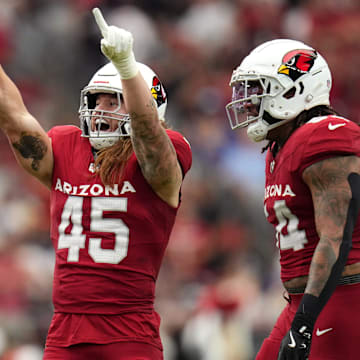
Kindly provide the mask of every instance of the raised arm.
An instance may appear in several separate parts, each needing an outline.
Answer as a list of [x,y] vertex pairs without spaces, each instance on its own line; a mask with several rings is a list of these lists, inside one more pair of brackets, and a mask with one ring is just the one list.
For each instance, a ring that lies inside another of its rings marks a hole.
[[51,183],[53,167],[53,159],[51,143],[49,138],[35,118],[28,112],[18,89],[12,80],[7,75],[1,65],[0,68],[0,129],[4,132],[7,137],[19,164],[27,171],[38,179],[50,189]]
[[179,192],[182,180],[182,174],[174,147],[159,119],[155,101],[138,68],[133,51],[133,39],[131,33],[125,30],[112,26],[107,25],[99,9],[93,9],[94,15],[103,37],[101,41],[101,49],[103,53],[116,67],[120,75],[123,87],[123,96],[127,111],[130,115],[131,121],[131,136],[133,147],[143,174],[148,183],[161,198],[175,208],[179,202]]
[[124,97],[127,108],[131,118],[131,135],[133,147],[144,176],[157,194],[164,200],[174,207],[178,206],[179,198],[179,192],[182,180],[182,174],[181,170],[174,147],[165,130],[161,125],[154,100],[139,71],[135,78],[127,80],[122,80],[124,89]]

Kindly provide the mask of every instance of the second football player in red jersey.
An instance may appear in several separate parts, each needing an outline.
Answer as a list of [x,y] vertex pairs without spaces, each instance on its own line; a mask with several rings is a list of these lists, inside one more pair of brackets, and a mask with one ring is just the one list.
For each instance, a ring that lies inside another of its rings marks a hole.
[[258,360],[302,360],[357,359],[360,328],[356,325],[360,319],[360,225],[359,220],[360,182],[360,129],[358,125],[336,114],[330,106],[329,97],[332,82],[330,70],[324,58],[315,50],[302,42],[284,39],[267,42],[257,47],[247,56],[233,73],[230,84],[233,89],[233,98],[226,108],[232,129],[247,127],[248,136],[256,142],[267,139],[266,178],[264,202],[266,218],[275,228],[277,245],[280,251],[281,279],[289,295],[288,304],[280,315],[270,335],[264,342],[256,358]]
[[159,317],[154,308],[155,283],[180,203],[180,191],[183,178],[191,165],[191,151],[188,142],[177,132],[165,128],[164,116],[167,102],[165,90],[156,75],[148,66],[136,62],[132,49],[133,39],[130,33],[122,29],[107,25],[98,9],[94,14],[102,34],[101,49],[110,61],[96,73],[81,93],[80,115],[81,127],[69,126],[53,127],[47,135],[37,121],[29,114],[15,85],[0,67],[0,127],[7,136],[19,163],[51,190],[51,237],[56,253],[53,293],[54,314],[48,333],[44,355],[45,360],[65,359],[158,360],[163,359],[159,328]]

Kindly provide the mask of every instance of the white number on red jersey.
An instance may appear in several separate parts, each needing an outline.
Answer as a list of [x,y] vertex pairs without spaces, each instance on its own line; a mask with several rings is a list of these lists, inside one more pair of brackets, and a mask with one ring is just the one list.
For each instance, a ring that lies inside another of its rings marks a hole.
[[[295,251],[303,249],[305,244],[308,242],[305,230],[298,230],[299,221],[298,217],[292,213],[290,209],[287,206],[285,200],[278,200],[274,202],[274,210],[278,223],[276,227],[276,235],[278,247],[283,250],[293,249]],[[287,227],[287,235],[283,235],[283,230]]]
[[[129,237],[129,230],[125,223],[120,219],[116,218],[103,218],[104,211],[114,211],[127,212],[127,198],[120,198],[116,197],[102,198],[91,198],[90,231],[94,233],[99,232],[103,233],[105,232],[114,234],[115,238],[115,244],[114,249],[103,249],[101,246],[101,237],[93,236],[89,238],[89,254],[96,263],[118,264],[127,256]],[[67,262],[75,262],[79,261],[79,250],[85,248],[85,243],[86,237],[83,233],[82,219],[83,215],[83,197],[69,196],[64,206],[59,227],[58,249],[64,249],[68,248],[68,253]],[[66,228],[70,225],[70,218],[72,226],[70,234],[65,233]]]

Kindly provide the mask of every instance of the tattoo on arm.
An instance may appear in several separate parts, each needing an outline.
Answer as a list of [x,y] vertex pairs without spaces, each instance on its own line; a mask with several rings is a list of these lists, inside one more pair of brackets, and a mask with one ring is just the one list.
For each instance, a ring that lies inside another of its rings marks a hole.
[[[157,131],[158,125],[151,122],[146,116],[142,116],[135,113],[130,114],[132,121],[132,140],[135,152],[140,166],[149,179],[160,179],[164,180],[168,177],[170,168],[177,162],[176,153],[170,139],[164,133],[164,129],[160,128]],[[152,97],[148,106],[156,109]]]
[[359,159],[351,156],[328,159],[312,165],[304,171],[303,177],[310,189],[312,194],[316,227],[320,238],[312,259],[309,279],[307,287],[307,291],[317,296],[321,293],[330,275],[332,268],[338,257],[340,247],[343,237],[349,203],[351,196],[351,192],[347,177],[357,167],[359,167]]
[[308,280],[307,291],[314,295],[319,296],[325,285],[330,275],[333,266],[337,259],[337,254],[333,247],[333,242],[335,241],[341,242],[341,239],[322,238],[317,247],[313,256],[313,260],[311,264],[311,275]]
[[32,159],[31,167],[33,171],[38,171],[39,169],[40,162],[44,157],[47,151],[47,147],[45,143],[41,139],[35,135],[31,135],[24,133],[22,133],[18,142],[11,143],[12,145],[21,155],[25,159]]

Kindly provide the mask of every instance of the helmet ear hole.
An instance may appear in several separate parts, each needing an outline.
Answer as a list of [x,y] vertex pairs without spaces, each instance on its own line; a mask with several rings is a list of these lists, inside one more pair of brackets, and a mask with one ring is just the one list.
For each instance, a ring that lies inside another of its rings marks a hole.
[[300,90],[299,94],[301,95],[304,91],[304,87],[303,82],[299,82]]
[[287,99],[290,99],[294,97],[296,93],[296,89],[297,88],[293,87],[292,88],[288,90],[284,95],[283,93],[283,97]]

